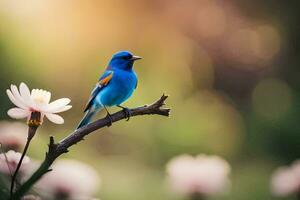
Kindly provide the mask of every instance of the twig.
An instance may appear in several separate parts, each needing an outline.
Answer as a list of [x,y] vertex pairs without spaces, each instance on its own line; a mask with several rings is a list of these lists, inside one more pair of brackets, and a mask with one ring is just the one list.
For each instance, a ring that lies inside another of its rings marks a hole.
[[[113,123],[127,118],[126,112],[120,111],[111,115],[111,119],[106,118],[100,119],[81,128],[75,131],[65,138],[59,142],[55,144],[54,137],[50,137],[49,147],[44,160],[40,167],[37,170],[14,194],[12,200],[19,200],[43,175],[50,171],[51,171],[50,167],[57,157],[58,157],[64,153],[67,153],[69,148],[82,140],[87,135],[97,130],[107,126],[111,125],[111,120]],[[168,96],[162,95],[159,100],[150,105],[146,105],[141,107],[134,108],[129,110],[131,117],[135,116],[144,115],[156,115],[169,116],[170,109],[166,108],[161,108],[166,104],[164,103]]]

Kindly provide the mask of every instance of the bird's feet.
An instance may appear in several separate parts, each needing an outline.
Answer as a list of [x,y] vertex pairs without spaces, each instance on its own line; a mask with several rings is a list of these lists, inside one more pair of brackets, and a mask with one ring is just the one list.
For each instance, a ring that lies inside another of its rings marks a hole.
[[127,120],[125,121],[129,121],[131,116],[131,112],[130,109],[126,108],[123,108],[123,112],[125,113]]
[[122,106],[117,106],[123,109],[123,113],[124,112],[127,119],[126,121],[130,121],[129,120],[131,116],[131,112],[130,109]]
[[112,125],[113,121],[112,116],[107,112],[106,118],[108,118],[110,122],[107,126],[110,127]]
[[113,121],[112,117],[109,112],[107,108],[104,106],[105,109],[107,113],[106,118],[108,118],[110,122],[111,123],[106,126],[110,127],[112,125]]

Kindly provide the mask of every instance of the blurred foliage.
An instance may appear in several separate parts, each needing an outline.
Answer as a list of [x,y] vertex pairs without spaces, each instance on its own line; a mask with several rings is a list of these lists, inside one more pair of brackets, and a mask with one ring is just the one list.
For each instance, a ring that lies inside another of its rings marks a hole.
[[144,58],[136,64],[135,68],[139,76],[139,85],[133,97],[125,105],[130,107],[151,102],[165,92],[171,95],[168,104],[172,109],[172,116],[168,119],[157,117],[131,119],[128,123],[121,122],[92,134],[83,142],[73,147],[65,157],[71,157],[84,161],[97,168],[103,180],[103,185],[99,192],[99,197],[106,200],[115,199],[180,199],[169,192],[164,179],[165,163],[174,156],[183,153],[196,154],[200,153],[217,154],[223,156],[231,163],[233,168],[231,193],[215,199],[253,199],[260,200],[273,199],[269,190],[269,179],[273,169],[279,165],[286,164],[300,157],[300,127],[298,126],[300,117],[300,78],[299,1],[290,1],[270,0],[266,1],[250,0],[235,1],[203,0],[173,1],[169,0],[139,1],[135,0],[117,1],[39,1],[33,0],[27,1],[1,0],[0,8],[0,120],[7,120],[6,110],[12,105],[4,93],[11,83],[18,84],[23,80],[32,88],[43,88],[52,92],[53,98],[68,97],[72,99],[73,110],[65,113],[66,124],[62,126],[55,126],[47,122],[43,126],[32,143],[29,154],[34,159],[42,159],[46,150],[49,135],[55,135],[57,141],[72,131],[82,116],[82,111],[90,91],[113,53],[120,50],[127,49]]

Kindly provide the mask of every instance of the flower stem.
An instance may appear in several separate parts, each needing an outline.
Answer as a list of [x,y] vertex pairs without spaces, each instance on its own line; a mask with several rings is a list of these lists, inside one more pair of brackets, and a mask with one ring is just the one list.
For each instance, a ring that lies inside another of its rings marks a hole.
[[37,130],[37,129],[41,123],[40,118],[41,120],[41,114],[38,112],[33,112],[29,121],[28,122],[28,134],[27,141],[26,143],[20,159],[17,166],[15,171],[12,177],[10,189],[10,197],[12,198],[14,190],[15,183],[17,176],[22,164],[24,158],[26,154],[29,147],[31,141],[35,134]]
[[10,190],[10,195],[12,196],[14,188],[16,178],[18,174],[18,172],[22,164],[24,158],[28,149],[31,139],[29,138],[28,138],[25,146],[21,157],[19,161],[16,169],[12,177],[11,185]]
[[190,200],[205,200],[205,199],[204,195],[202,195],[198,193],[194,193],[190,195]]

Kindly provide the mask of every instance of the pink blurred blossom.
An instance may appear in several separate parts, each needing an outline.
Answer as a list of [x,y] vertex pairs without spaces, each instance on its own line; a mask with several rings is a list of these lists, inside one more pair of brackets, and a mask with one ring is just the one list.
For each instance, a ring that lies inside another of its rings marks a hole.
[[[1,172],[5,174],[9,175],[10,173],[15,171],[18,163],[21,157],[21,153],[16,152],[12,150],[11,150],[6,153],[4,154],[5,153],[0,154],[0,172]],[[24,167],[30,163],[30,161],[29,157],[25,156],[23,162],[22,167],[21,165],[20,171],[21,173],[24,172]],[[7,161],[6,159],[7,157]]]
[[36,187],[44,196],[45,194],[51,198],[83,199],[91,199],[94,194],[99,188],[100,184],[100,180],[98,175],[96,171],[90,166],[84,163],[74,160],[58,160],[52,168],[53,170],[47,174],[37,183]]
[[0,122],[0,142],[5,150],[19,150],[25,145],[27,137],[27,129],[28,129],[26,125],[21,123],[15,122]]
[[23,197],[22,200],[42,200],[40,197],[32,195],[27,195]]
[[283,197],[286,196],[293,194],[299,194],[300,192],[300,160],[296,160],[291,166],[286,166],[278,168],[274,173],[272,177],[271,184],[271,188],[272,192],[274,195]]
[[186,195],[190,195],[197,194],[207,196],[216,194],[223,193],[228,190],[230,185],[229,174],[231,170],[229,165],[226,161],[221,158],[217,156],[211,156],[200,154],[199,156],[193,157],[189,155],[182,155],[174,158],[168,163],[167,168],[167,172],[169,177],[169,181],[173,190],[179,193]]

